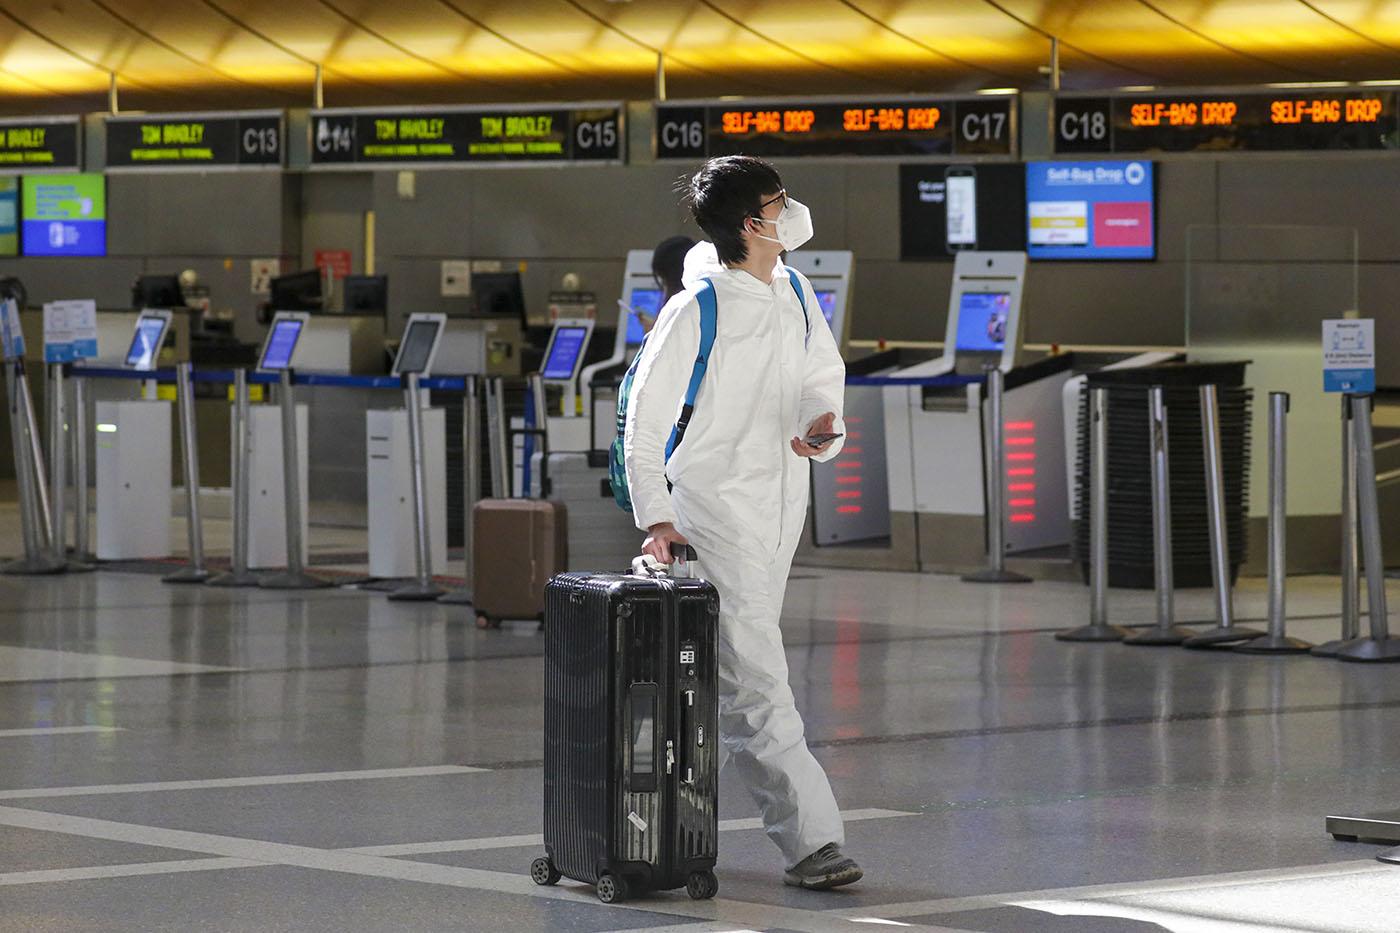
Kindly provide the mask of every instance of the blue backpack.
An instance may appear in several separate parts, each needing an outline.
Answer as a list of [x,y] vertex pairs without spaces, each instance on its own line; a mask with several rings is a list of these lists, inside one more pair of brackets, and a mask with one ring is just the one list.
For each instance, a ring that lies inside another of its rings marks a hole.
[[[667,462],[683,439],[705,374],[715,338],[717,323],[717,303],[713,281],[707,278],[696,295],[700,313],[700,343],[680,415],[667,441],[665,455]],[[646,346],[646,337],[619,385],[616,421],[616,433],[609,450],[609,479],[615,501],[620,508],[630,513],[633,507],[625,469],[624,442],[628,407],[636,371]],[[806,336],[810,338],[810,320],[804,294],[798,272],[790,268],[786,270],[803,311]]]

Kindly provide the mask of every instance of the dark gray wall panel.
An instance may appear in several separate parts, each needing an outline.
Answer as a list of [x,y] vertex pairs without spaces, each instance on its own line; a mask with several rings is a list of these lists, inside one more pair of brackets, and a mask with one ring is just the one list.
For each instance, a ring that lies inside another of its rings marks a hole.
[[30,304],[35,306],[49,301],[92,298],[101,308],[127,308],[130,304],[132,282],[143,270],[142,260],[132,258],[78,259],[51,258],[0,260],[0,274],[14,274],[22,280],[27,290]]
[[1171,262],[1185,261],[1187,254],[1187,230],[1193,225],[1217,225],[1216,163],[1195,161],[1158,162],[1156,167],[1158,196],[1157,223],[1157,252],[1159,260]]
[[1232,160],[1219,162],[1220,222],[1224,224],[1257,224],[1312,225],[1354,227],[1359,231],[1361,259],[1373,261],[1400,261],[1400,224],[1396,223],[1395,192],[1400,190],[1400,161],[1391,155],[1279,160]]
[[850,339],[932,341],[943,340],[953,268],[952,263],[902,263],[895,261],[864,262],[857,259],[854,275],[851,320],[849,332]]
[[1088,263],[1032,263],[1028,272],[1025,298],[1027,343],[1052,343],[1148,345],[1180,345],[1183,339],[1184,267],[1178,263]]
[[474,173],[448,170],[432,170],[415,172],[415,198],[407,200],[397,195],[398,172],[376,172],[373,176],[373,207],[376,213],[376,251],[380,257],[472,257],[471,219],[473,210]]
[[170,254],[250,257],[276,255],[281,246],[283,231],[283,174],[276,172],[214,173],[114,174],[108,176],[108,219],[109,255],[137,255]]
[[352,259],[352,272],[363,272],[364,215],[373,205],[372,191],[373,181],[369,173],[335,173],[305,174],[302,181],[300,268],[314,268],[314,253],[318,250],[346,249],[350,251]]
[[[873,260],[898,260],[900,248],[899,240],[900,232],[898,201],[898,165],[886,163],[874,163],[865,165],[851,165],[845,169],[845,239],[833,248],[844,249],[850,244],[858,244],[858,259],[862,263]],[[826,216],[813,217],[819,232],[826,224]]]

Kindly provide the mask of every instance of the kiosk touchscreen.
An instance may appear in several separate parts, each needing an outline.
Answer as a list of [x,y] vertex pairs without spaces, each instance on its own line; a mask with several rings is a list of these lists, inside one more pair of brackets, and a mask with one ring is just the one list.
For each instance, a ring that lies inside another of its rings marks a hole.
[[156,368],[160,352],[172,318],[171,311],[146,310],[141,313],[136,322],[131,342],[124,361],[127,368],[140,371],[150,371]]
[[268,371],[280,371],[291,367],[297,345],[308,323],[309,317],[305,312],[277,312],[263,346],[256,369]]
[[622,306],[627,313],[627,322],[624,347],[634,349],[641,345],[649,328],[649,324],[654,323],[662,308],[664,293],[662,289],[642,287],[632,289],[628,298],[623,301]]
[[541,374],[544,381],[572,386],[576,380],[590,340],[594,324],[593,320],[560,320],[556,322],[546,349]]
[[410,373],[429,374],[446,324],[446,315],[438,313],[414,313],[408,320],[392,369],[392,375],[399,376]]
[[811,283],[822,316],[830,327],[839,348],[844,346],[847,330],[847,309],[849,305],[854,258],[851,251],[798,250],[785,259],[787,265],[802,273]]

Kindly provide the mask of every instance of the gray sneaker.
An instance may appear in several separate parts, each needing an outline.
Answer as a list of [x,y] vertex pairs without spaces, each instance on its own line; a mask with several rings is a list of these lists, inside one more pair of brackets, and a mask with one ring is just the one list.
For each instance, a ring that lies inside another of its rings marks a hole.
[[854,860],[842,854],[837,844],[829,843],[785,872],[783,881],[786,885],[815,890],[826,890],[859,881],[864,873]]

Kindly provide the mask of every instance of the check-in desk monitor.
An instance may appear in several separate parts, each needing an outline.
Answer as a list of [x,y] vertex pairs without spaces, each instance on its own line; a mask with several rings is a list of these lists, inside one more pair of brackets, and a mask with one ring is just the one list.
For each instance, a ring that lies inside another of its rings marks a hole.
[[260,355],[257,369],[267,371],[277,371],[291,368],[297,345],[308,322],[308,315],[303,312],[278,312],[274,318]]
[[408,321],[393,364],[392,375],[399,376],[410,373],[429,374],[446,324],[446,316],[442,314],[420,314],[412,314]]
[[541,374],[544,381],[572,387],[576,380],[590,340],[594,322],[590,320],[561,320],[555,323],[545,354]]
[[160,351],[171,322],[172,316],[169,311],[148,310],[141,313],[136,322],[132,338],[125,359],[125,366],[130,369],[141,371],[150,371],[156,368]]

